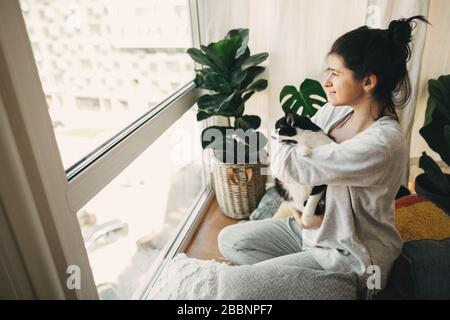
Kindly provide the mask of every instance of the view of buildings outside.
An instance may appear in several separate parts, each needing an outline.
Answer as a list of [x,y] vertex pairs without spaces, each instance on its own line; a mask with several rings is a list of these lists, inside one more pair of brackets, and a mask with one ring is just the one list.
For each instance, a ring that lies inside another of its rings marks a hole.
[[185,51],[192,46],[189,12],[186,0],[133,0],[127,1],[107,0],[20,0],[21,6],[34,56],[52,120],[59,149],[66,170],[139,117],[149,111],[166,98],[194,78],[194,64]]
[[[20,0],[21,7],[61,156],[66,170],[194,78],[193,63],[185,51],[192,46],[189,13],[187,1],[173,0]],[[141,155],[77,213],[97,288],[102,299],[130,299],[142,282],[159,253],[188,214],[205,185],[202,167],[202,150],[200,144],[200,128],[196,118],[196,111],[192,107]]]

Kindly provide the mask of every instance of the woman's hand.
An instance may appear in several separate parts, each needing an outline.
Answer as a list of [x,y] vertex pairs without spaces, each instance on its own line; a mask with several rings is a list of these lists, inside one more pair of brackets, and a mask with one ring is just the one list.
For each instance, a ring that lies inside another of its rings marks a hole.
[[292,208],[290,209],[293,210],[293,215],[298,225],[303,229],[316,229],[320,227],[323,221],[324,215],[322,214],[317,216],[316,223],[307,226],[303,224],[300,212]]

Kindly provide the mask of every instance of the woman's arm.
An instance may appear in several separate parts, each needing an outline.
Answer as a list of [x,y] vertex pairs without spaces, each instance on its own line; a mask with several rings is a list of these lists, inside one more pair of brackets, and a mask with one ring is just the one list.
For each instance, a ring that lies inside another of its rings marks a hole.
[[365,136],[351,139],[339,144],[333,142],[329,144],[319,146],[313,149],[311,155],[306,157],[299,154],[295,145],[280,144],[277,152],[272,159],[271,165],[272,175],[284,182],[289,182],[307,185],[319,185],[324,184],[331,185],[354,186],[364,186],[375,185],[381,183],[388,168],[388,164],[391,160],[391,156],[386,142],[379,137],[367,134]]

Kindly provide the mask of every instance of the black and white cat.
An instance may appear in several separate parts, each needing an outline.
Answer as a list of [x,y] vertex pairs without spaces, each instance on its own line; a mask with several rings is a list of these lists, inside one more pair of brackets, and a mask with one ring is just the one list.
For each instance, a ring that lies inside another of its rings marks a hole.
[[[311,149],[317,146],[330,143],[334,140],[323,132],[322,129],[315,124],[307,117],[299,115],[293,112],[286,112],[284,117],[278,120],[275,125],[275,134],[271,137],[280,143],[285,143],[296,144],[297,151],[303,156],[307,157],[311,155]],[[274,178],[276,190],[288,205],[292,208],[302,213],[302,223],[308,227],[312,227],[319,226],[321,220],[318,215],[325,213],[325,203],[326,185],[314,186],[301,185],[296,183],[281,182],[278,178]]]

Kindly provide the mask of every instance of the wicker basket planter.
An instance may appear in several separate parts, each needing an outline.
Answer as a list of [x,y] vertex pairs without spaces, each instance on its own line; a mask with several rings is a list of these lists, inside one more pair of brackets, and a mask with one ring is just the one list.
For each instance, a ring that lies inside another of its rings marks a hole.
[[267,176],[261,174],[261,169],[268,165],[260,164],[230,164],[221,162],[215,159],[212,164],[213,166],[214,188],[219,206],[223,213],[229,217],[235,219],[243,219],[248,218],[250,214],[258,205],[260,200],[264,194],[265,190],[265,185]]

